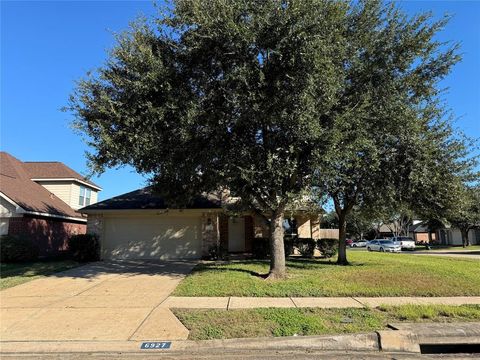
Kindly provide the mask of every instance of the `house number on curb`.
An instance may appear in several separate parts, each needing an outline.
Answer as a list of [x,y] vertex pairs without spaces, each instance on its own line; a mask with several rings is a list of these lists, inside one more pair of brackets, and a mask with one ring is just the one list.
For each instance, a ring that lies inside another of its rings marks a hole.
[[169,349],[171,346],[171,342],[143,342],[140,348],[143,349]]

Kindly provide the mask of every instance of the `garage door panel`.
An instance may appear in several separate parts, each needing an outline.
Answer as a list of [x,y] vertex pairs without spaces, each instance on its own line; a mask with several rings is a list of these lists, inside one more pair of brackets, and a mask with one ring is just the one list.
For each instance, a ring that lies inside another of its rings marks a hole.
[[104,239],[102,243],[104,258],[129,259],[141,258],[146,259],[167,259],[190,258],[199,258],[201,255],[201,225],[200,218],[152,217],[154,218],[112,218],[106,219]]

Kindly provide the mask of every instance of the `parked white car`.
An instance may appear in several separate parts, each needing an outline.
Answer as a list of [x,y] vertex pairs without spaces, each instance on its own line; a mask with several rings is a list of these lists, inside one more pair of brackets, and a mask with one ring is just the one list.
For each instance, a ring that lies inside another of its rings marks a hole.
[[370,251],[391,252],[401,252],[401,247],[399,244],[387,239],[378,239],[370,241],[369,241],[367,245],[367,250]]
[[367,241],[365,240],[360,240],[352,242],[352,244],[350,244],[350,247],[366,247],[367,245]]
[[415,242],[413,238],[409,237],[401,236],[397,236],[399,237],[393,237],[390,239],[401,246],[401,249],[414,250],[415,248]]

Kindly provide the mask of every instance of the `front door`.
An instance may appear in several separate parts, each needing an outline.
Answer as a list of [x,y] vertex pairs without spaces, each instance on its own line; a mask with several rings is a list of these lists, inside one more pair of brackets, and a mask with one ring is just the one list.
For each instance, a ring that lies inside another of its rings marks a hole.
[[228,221],[228,252],[245,252],[245,221],[243,217],[230,217]]

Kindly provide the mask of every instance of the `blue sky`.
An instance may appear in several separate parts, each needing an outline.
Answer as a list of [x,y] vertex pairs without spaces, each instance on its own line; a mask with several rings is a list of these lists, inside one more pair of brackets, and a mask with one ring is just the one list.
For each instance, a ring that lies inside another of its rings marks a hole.
[[[125,29],[136,16],[156,13],[151,1],[57,1],[51,2],[1,1],[0,136],[0,148],[25,161],[61,161],[84,175],[88,172],[84,155],[87,148],[79,136],[72,131],[69,125],[72,116],[59,110],[67,104],[68,97],[74,87],[74,82],[90,70],[101,65],[106,57],[106,51],[114,45],[113,33]],[[400,1],[400,6],[410,14],[420,11],[432,11],[437,18],[447,12],[456,16],[439,36],[439,40],[455,40],[461,42],[464,59],[442,84],[450,89],[446,97],[449,105],[459,119],[456,125],[470,136],[480,138],[480,1]],[[145,180],[128,168],[110,170],[93,180],[105,189],[99,196],[103,199],[144,186]]]

